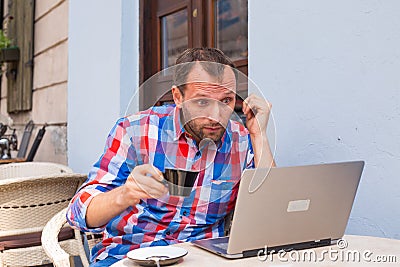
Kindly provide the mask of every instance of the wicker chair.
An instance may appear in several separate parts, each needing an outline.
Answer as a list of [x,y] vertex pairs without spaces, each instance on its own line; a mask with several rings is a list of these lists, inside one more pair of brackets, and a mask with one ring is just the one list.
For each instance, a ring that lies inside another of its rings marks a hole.
[[[11,164],[0,165],[0,267],[5,266],[35,266],[50,263],[50,260],[45,253],[40,242],[40,235],[43,228],[49,219],[55,214],[67,206],[70,200],[75,193],[80,184],[86,179],[86,175],[78,174],[73,173],[71,169],[63,165],[51,163],[28,162]],[[86,259],[86,257],[79,231],[75,231],[75,236],[72,230],[66,229],[64,237],[60,243],[62,247],[72,255],[79,255],[82,259]]]
[[[46,225],[43,230],[41,239],[43,248],[48,257],[50,258],[54,266],[59,267],[70,267],[70,252],[66,252],[59,241],[56,239],[59,233],[63,226],[67,223],[66,217],[66,213],[67,207],[54,216]],[[86,233],[84,236],[87,241],[88,247],[90,251],[98,241],[99,243],[102,238],[102,234],[98,234]],[[84,266],[88,266],[88,262],[86,258],[85,262],[82,261]]]
[[7,179],[24,177],[28,177],[48,175],[56,174],[69,173],[73,173],[72,169],[66,166],[60,164],[43,162],[23,162],[19,163],[11,163],[4,165],[0,165],[0,179]]

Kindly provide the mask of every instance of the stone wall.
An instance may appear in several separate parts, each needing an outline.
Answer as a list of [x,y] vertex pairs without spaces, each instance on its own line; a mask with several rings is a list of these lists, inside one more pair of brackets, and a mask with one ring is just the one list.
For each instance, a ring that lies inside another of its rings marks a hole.
[[[13,127],[18,129],[18,139],[21,141],[25,124],[31,119],[35,122],[35,128],[32,134],[28,151],[36,136],[38,130],[46,123],[46,132],[35,157],[34,161],[46,161],[67,164],[67,91],[68,69],[68,24],[69,4],[69,0],[40,0],[35,2],[34,43],[34,65],[32,111],[27,112],[23,112],[16,114],[7,114],[7,80],[4,74],[2,78],[0,110],[3,116],[7,116],[12,121]],[[5,3],[5,15],[7,15],[7,3]]]

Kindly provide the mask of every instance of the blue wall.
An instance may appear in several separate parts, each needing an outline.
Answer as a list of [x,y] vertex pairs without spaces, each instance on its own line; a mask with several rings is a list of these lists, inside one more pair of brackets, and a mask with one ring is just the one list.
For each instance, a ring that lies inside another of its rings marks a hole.
[[69,66],[68,89],[68,163],[75,171],[86,173],[101,154],[108,133],[118,118],[123,116],[131,97],[138,86],[138,23],[138,1],[122,0],[117,1],[97,0],[70,1],[69,28]]
[[367,161],[346,233],[395,238],[400,239],[400,75],[400,1],[392,0],[381,1],[369,0],[332,0],[328,1],[310,0],[305,1],[270,0],[266,1],[249,1],[249,75],[272,103],[276,126],[276,157],[278,166],[286,166],[360,159]]

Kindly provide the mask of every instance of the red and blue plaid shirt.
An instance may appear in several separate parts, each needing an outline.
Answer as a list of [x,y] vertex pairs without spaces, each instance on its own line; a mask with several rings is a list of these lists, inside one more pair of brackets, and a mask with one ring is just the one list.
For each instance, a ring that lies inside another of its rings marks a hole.
[[[191,241],[199,239],[223,236],[225,218],[234,208],[241,173],[246,168],[254,167],[250,137],[246,128],[238,122],[230,121],[220,142],[214,146],[195,142],[182,126],[179,118],[180,110],[174,106],[160,106],[118,120],[108,136],[104,152],[90,172],[87,180],[73,198],[68,209],[67,218],[70,224],[84,231],[103,232],[103,241],[95,246],[92,252],[92,261],[105,259],[110,256],[121,259],[131,250],[141,247],[172,244],[182,241]],[[148,163],[152,164],[163,172],[166,168],[170,168],[199,171],[195,184],[189,197],[182,197],[166,195],[160,199],[150,199],[142,200],[135,206],[130,207],[102,228],[88,228],[85,218],[87,207],[94,196],[123,185],[135,166]]]

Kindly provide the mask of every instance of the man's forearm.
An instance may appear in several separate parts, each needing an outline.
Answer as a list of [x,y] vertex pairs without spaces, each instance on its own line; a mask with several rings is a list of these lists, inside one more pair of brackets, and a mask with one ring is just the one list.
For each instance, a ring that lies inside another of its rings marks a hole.
[[86,223],[88,227],[93,228],[100,227],[108,223],[111,219],[120,214],[127,208],[129,207],[129,204],[124,203],[121,198],[122,187],[118,187],[108,192],[100,194],[94,197],[90,203],[87,209],[86,216]]
[[261,135],[255,136],[250,135],[251,140],[254,154],[254,159],[255,167],[258,168],[265,168],[276,167],[276,165],[270,147],[266,133],[265,135]]

